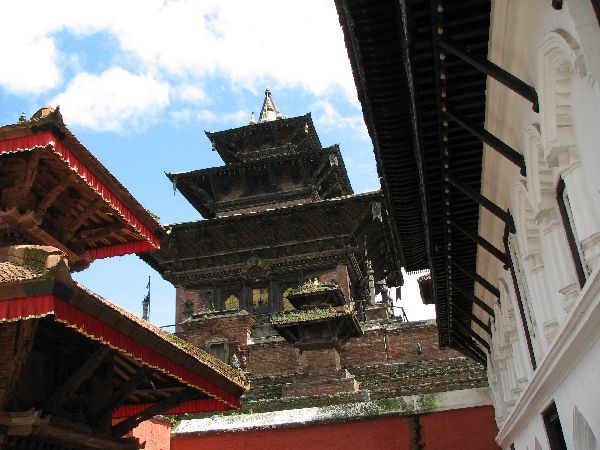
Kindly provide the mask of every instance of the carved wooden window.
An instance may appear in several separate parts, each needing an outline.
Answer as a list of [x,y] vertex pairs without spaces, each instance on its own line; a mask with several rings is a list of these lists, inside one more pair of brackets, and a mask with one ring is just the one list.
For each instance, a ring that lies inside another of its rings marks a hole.
[[188,317],[194,313],[194,304],[193,300],[189,299],[185,301],[183,307],[183,315],[187,317]]
[[208,353],[222,361],[227,362],[229,357],[229,341],[224,337],[220,336],[216,336],[205,342],[205,348]]
[[258,287],[254,287],[252,290],[252,301],[254,309],[258,310],[267,309],[269,302],[269,290],[267,286],[262,286]]
[[217,306],[215,303],[214,291],[211,289],[203,289],[199,291],[199,294],[201,301],[202,308],[209,310],[215,309]]
[[557,200],[563,223],[564,228],[569,245],[572,258],[575,266],[580,287],[584,285],[589,272],[588,268],[586,264],[580,242],[578,238],[569,199],[564,180],[560,177],[557,189]]
[[548,408],[542,413],[544,424],[550,447],[550,450],[567,450],[559,415],[555,404],[553,401]]
[[240,301],[238,297],[232,294],[227,297],[224,304],[225,310],[239,310],[240,308]]

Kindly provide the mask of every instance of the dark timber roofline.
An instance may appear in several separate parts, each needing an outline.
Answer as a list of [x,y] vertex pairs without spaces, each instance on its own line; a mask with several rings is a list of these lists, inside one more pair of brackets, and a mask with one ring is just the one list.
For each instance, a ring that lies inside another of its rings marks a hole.
[[474,284],[479,284],[496,296],[498,289],[476,272],[477,251],[487,251],[503,262],[507,262],[507,255],[478,234],[479,210],[481,205],[514,231],[510,217],[480,193],[483,144],[500,153],[524,173],[525,165],[519,149],[513,149],[484,129],[486,77],[492,77],[519,95],[537,110],[537,94],[533,88],[487,59],[491,0],[466,0],[458,2],[447,0],[335,0],[366,122],[373,142],[384,194],[390,206],[402,247],[406,269],[412,271],[429,268],[431,272],[441,347],[451,346],[484,363],[488,331],[487,321],[473,318],[493,314],[492,308],[474,295]]
[[313,147],[321,148],[322,146],[313,123],[311,113],[305,115],[252,124],[232,129],[215,132],[204,131],[213,146],[213,150],[217,151],[226,164],[241,160],[241,149],[236,142],[257,136],[268,134],[269,131],[274,133],[286,129],[296,130],[305,133]]

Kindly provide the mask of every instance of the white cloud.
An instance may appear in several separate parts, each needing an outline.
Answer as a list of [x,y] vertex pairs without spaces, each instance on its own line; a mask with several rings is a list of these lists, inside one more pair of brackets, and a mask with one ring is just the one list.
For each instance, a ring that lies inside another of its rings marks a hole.
[[200,86],[188,84],[177,86],[173,89],[173,97],[176,99],[186,103],[202,103],[208,101],[208,98],[206,93]]
[[118,67],[113,67],[98,75],[83,73],[78,74],[69,84],[64,92],[53,99],[51,104],[59,104],[68,123],[83,126],[98,131],[124,131],[128,125],[142,127],[153,119],[169,102],[169,87],[166,83],[158,81],[149,75],[134,75]]
[[[166,2],[161,0],[109,0],[93,3],[69,0],[45,1],[30,1],[28,9],[14,2],[3,8],[4,17],[11,18],[3,23],[0,40],[7,49],[14,47],[23,58],[17,61],[40,65],[41,71],[37,78],[18,63],[13,72],[4,76],[0,83],[7,88],[18,86],[16,72],[27,78],[22,87],[39,92],[57,84],[60,64],[56,48],[55,32],[65,31],[78,35],[89,35],[100,31],[108,33],[115,38],[126,55],[135,59],[145,72],[186,77],[192,76],[201,77],[217,73],[242,87],[256,90],[268,80],[276,86],[298,86],[318,95],[336,87],[342,87],[351,99],[355,97],[354,87],[334,4],[320,0],[307,0],[300,2],[229,0],[186,0]],[[26,36],[24,43],[20,36]]]
[[[3,60],[2,69],[0,69],[0,85],[10,92],[17,94],[37,94],[54,87],[59,83],[61,76],[56,62],[59,54],[53,40],[47,37],[32,37],[18,38],[4,36],[4,33],[0,32],[1,51]],[[2,22],[11,22],[7,20]]]
[[235,126],[241,126],[249,124],[249,115],[247,111],[241,110],[233,112],[227,112],[221,113],[206,109],[197,109],[185,108],[181,110],[171,112],[171,118],[177,122],[185,122],[218,123],[221,125],[229,123],[233,124]]
[[354,137],[359,140],[368,141],[370,140],[366,126],[362,115],[358,114],[349,116],[345,116],[340,113],[331,102],[324,100],[320,100],[311,106],[311,108],[315,113],[315,120],[322,126],[331,130],[338,130],[343,129],[350,130],[354,133]]

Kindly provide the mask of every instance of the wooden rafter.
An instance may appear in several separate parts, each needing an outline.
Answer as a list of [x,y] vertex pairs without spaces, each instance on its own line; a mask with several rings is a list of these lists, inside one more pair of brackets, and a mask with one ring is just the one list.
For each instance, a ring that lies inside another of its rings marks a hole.
[[86,360],[50,397],[46,402],[44,410],[51,414],[58,410],[79,387],[79,386],[95,372],[97,368],[105,362],[111,354],[111,349],[108,347],[102,347]]
[[94,414],[98,419],[122,405],[129,395],[136,390],[139,385],[144,382],[151,370],[148,366],[142,366],[124,383],[120,387],[105,404],[100,407]]
[[23,181],[20,187],[19,202],[23,199],[26,194],[28,194],[37,176],[39,165],[41,151],[32,151],[27,167]]
[[96,240],[104,238],[118,232],[127,230],[128,229],[121,224],[114,224],[110,225],[106,225],[78,231],[77,235],[82,241]]
[[35,208],[35,213],[38,218],[43,217],[48,208],[51,207],[60,195],[62,193],[71,185],[75,178],[75,174],[71,173],[66,177],[62,179],[59,183],[55,185]]
[[116,437],[123,436],[134,428],[140,423],[152,417],[178,405],[195,394],[197,392],[189,387],[181,391],[153,404],[140,412],[129,417],[112,427],[112,435]]
[[5,388],[9,394],[9,399],[12,393],[13,397],[16,392],[15,387],[20,377],[21,372],[25,364],[33,346],[35,333],[38,326],[38,320],[26,320],[18,322],[18,328],[16,340],[14,347],[15,350],[10,361],[12,368],[11,374],[8,382]]
[[76,219],[73,223],[68,226],[68,231],[65,233],[63,241],[68,242],[72,239],[75,234],[87,219],[97,212],[99,204],[103,204],[101,198],[97,198],[88,205],[84,211],[77,215]]

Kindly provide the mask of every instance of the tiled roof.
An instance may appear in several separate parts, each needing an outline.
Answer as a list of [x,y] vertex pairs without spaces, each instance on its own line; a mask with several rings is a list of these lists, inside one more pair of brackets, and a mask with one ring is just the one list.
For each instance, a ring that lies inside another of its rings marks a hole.
[[247,382],[239,370],[235,369],[229,365],[218,359],[201,349],[160,328],[119,306],[107,300],[78,283],[74,282],[76,286],[87,294],[125,317],[137,325],[142,327],[199,361],[242,387],[247,388]]
[[43,270],[32,267],[20,265],[9,261],[0,261],[0,283],[5,283],[28,280],[34,279],[42,276]]
[[148,226],[154,230],[162,228],[159,222],[159,217],[142,206],[122,183],[90,152],[66,126],[62,117],[58,106],[55,110],[42,117],[33,117],[28,120],[14,124],[9,124],[0,126],[0,139],[17,134],[18,135],[26,135],[31,133],[30,129],[47,125],[55,125],[55,131],[63,135],[63,141],[77,150],[77,156],[84,159],[83,162],[88,166],[93,169],[96,174],[101,176],[105,182],[115,189],[119,198],[132,208],[138,217]]
[[[247,389],[247,383],[241,372],[200,349],[190,344],[98,295],[71,279],[64,254],[51,247],[43,246],[22,246],[0,247],[0,284],[4,283],[8,284],[37,283],[37,278],[54,279],[63,282],[82,292],[85,296],[74,296],[74,302],[85,302],[89,305],[99,304],[100,308],[95,308],[96,312],[106,308],[127,319],[134,326],[143,328],[176,349],[183,352],[242,388]],[[126,325],[120,320],[120,328]]]

